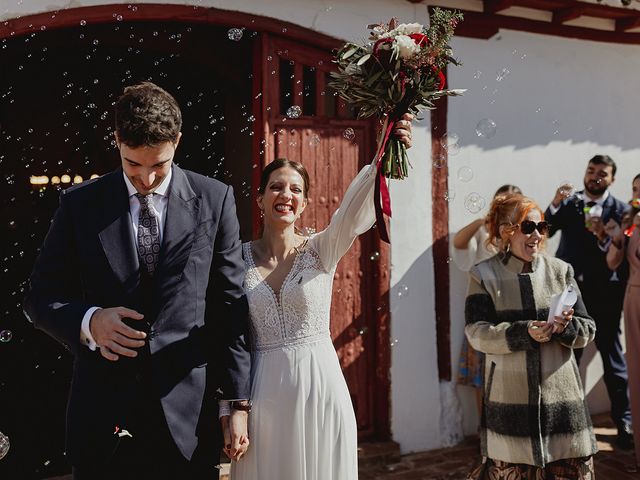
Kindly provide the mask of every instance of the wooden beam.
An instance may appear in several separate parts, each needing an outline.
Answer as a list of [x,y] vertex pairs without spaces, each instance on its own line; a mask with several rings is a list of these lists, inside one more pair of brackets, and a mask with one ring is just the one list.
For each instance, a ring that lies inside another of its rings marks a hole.
[[456,35],[460,37],[482,38],[489,39],[501,29],[520,31],[561,37],[620,44],[640,44],[640,33],[621,31],[608,31],[567,25],[504,15],[495,15],[479,12],[462,10],[464,21],[460,23],[456,29]]
[[486,13],[494,14],[507,9],[514,5],[514,0],[483,0],[483,11]]
[[615,26],[616,32],[624,32],[635,28],[640,27],[640,16],[634,16],[632,17],[624,18],[616,20],[616,24]]
[[[431,111],[431,145],[432,149],[431,164],[435,164],[436,158],[445,164],[440,168],[432,167],[431,173],[432,195],[432,229],[433,245],[432,249],[434,270],[437,355],[439,380],[451,381],[452,377],[451,352],[450,286],[449,263],[449,227],[448,178],[447,151],[443,148],[441,140],[447,129],[448,103],[448,97],[444,96],[434,102],[437,108]],[[445,67],[442,72],[446,75],[447,71]]]
[[585,7],[581,6],[574,6],[572,7],[559,9],[553,11],[553,17],[552,22],[558,24],[562,24],[569,21],[580,17],[584,15],[585,11]]

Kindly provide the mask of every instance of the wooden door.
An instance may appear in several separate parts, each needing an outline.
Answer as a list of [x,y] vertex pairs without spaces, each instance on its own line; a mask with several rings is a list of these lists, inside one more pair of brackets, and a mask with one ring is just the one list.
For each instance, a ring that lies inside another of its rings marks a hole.
[[[254,67],[262,72],[261,82],[256,82],[254,97],[256,101],[254,115],[258,120],[254,144],[261,156],[257,166],[262,167],[276,158],[284,157],[302,162],[308,170],[311,178],[308,207],[301,218],[300,227],[319,231],[325,228],[341,202],[347,188],[362,166],[371,161],[375,148],[375,125],[370,121],[356,120],[351,112],[326,86],[333,66],[329,52],[264,34],[260,48],[256,48]],[[389,433],[389,338],[387,326],[388,318],[388,251],[381,247],[376,231],[372,231],[358,238],[341,261],[335,274],[331,315],[331,333],[352,398],[361,438],[387,438]],[[291,107],[299,109],[300,115],[286,115]],[[255,168],[254,185],[258,184],[260,168]]]

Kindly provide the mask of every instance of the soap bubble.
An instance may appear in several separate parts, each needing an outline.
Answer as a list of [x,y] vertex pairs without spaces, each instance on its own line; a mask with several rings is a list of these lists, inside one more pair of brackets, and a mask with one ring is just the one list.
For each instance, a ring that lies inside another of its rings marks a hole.
[[477,123],[475,131],[478,137],[486,138],[488,139],[493,137],[496,133],[497,128],[496,127],[496,123],[490,119],[486,118],[481,120]]
[[239,28],[232,28],[228,30],[228,38],[233,41],[237,41],[236,42],[241,40],[243,35],[243,29]]
[[450,155],[454,155],[458,153],[460,149],[460,138],[457,134],[452,132],[448,132],[442,136],[441,141],[442,148],[446,150]]
[[398,288],[397,292],[397,296],[400,297],[406,297],[409,293],[409,288],[407,285],[403,284],[401,284]]
[[290,107],[289,107],[286,112],[287,117],[294,119],[299,118],[302,114],[302,110],[300,106],[294,105]]
[[479,193],[475,192],[470,192],[465,198],[464,204],[467,211],[474,214],[478,213],[485,207],[486,203],[485,199]]
[[473,178],[473,171],[470,167],[466,166],[463,166],[458,169],[457,176],[458,180],[465,183],[471,181]]
[[444,199],[449,202],[453,201],[455,199],[456,195],[456,193],[454,189],[450,188],[444,194]]
[[496,75],[496,81],[500,82],[504,79],[511,73],[509,69],[507,68],[502,68]]
[[309,145],[312,146],[318,146],[321,142],[319,135],[315,134],[313,134],[310,139],[309,141]]
[[9,437],[8,437],[1,432],[0,433],[0,460],[6,456],[10,448],[10,444]]
[[0,332],[0,342],[5,343],[7,343],[11,341],[12,339],[12,334],[11,330],[3,330],[1,331]]
[[438,154],[434,156],[433,161],[433,167],[437,168],[441,168],[445,166],[446,162],[446,157],[442,154]]
[[352,140],[356,137],[355,132],[352,127],[351,129],[350,127],[346,129],[345,129],[343,133],[343,137],[348,140]]
[[567,198],[571,196],[575,193],[575,186],[569,181],[563,181],[558,189],[558,191],[563,197]]

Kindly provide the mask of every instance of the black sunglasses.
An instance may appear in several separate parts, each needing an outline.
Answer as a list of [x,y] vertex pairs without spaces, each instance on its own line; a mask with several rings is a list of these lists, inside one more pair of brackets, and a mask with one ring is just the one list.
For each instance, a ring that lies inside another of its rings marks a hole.
[[530,220],[523,220],[519,225],[520,231],[524,234],[528,234],[526,235],[533,233],[536,228],[541,235],[546,235],[549,229],[549,225],[547,221],[543,221],[536,223]]

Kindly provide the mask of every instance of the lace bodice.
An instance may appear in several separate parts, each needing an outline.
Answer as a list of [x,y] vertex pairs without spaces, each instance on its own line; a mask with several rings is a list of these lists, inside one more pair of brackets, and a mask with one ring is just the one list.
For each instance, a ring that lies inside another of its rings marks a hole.
[[263,278],[254,263],[250,243],[244,243],[243,248],[247,269],[245,285],[249,302],[251,320],[250,324],[253,347],[258,351],[311,341],[329,335],[329,319],[334,268],[329,271],[325,271],[318,254],[311,246],[309,241],[304,251],[297,254],[291,270],[283,282],[280,293],[276,294],[271,287]]
[[333,278],[338,261],[346,252],[358,235],[368,230],[375,221],[373,196],[376,168],[371,165],[364,167],[348,188],[340,207],[326,229],[310,238],[304,250],[297,254],[291,269],[277,295],[261,275],[255,264],[250,243],[243,244],[243,253],[247,268],[245,282],[250,314],[250,325],[253,349],[259,352],[304,343],[310,343],[329,336],[329,324]]

